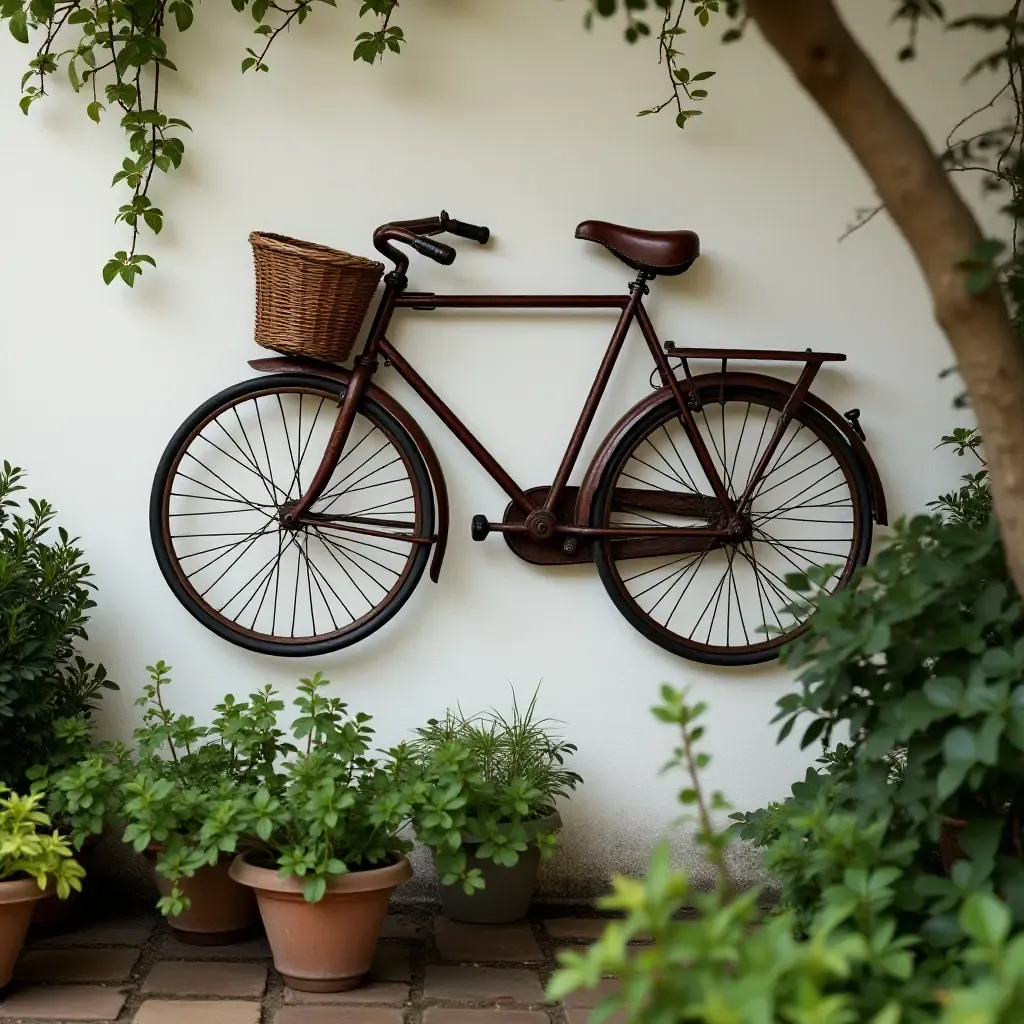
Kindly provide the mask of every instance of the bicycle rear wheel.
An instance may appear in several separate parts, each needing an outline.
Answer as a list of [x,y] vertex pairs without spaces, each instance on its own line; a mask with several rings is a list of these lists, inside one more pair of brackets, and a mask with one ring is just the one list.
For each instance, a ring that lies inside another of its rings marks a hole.
[[225,640],[258,653],[298,657],[325,654],[358,642],[385,624],[408,599],[424,571],[431,545],[407,539],[430,537],[434,528],[433,497],[428,473],[418,449],[401,424],[369,397],[362,400],[350,436],[327,487],[296,529],[283,526],[280,512],[300,497],[320,462],[346,387],[318,376],[282,374],[242,382],[209,399],[184,422],[166,447],[154,480],[150,506],[151,536],[157,560],[171,590],[194,617]]
[[[691,660],[716,665],[748,665],[777,658],[780,647],[803,630],[807,615],[786,610],[800,595],[787,584],[788,575],[829,567],[823,589],[830,593],[848,582],[854,570],[869,558],[872,528],[870,493],[864,470],[846,440],[825,418],[804,405],[787,427],[748,507],[743,535],[718,544],[700,537],[594,541],[594,558],[606,590],[621,613],[643,635],[666,650]],[[705,527],[721,520],[720,508],[681,421],[675,401],[671,397],[638,420],[616,448],[595,494],[590,525],[605,527]],[[699,390],[694,416],[700,435],[732,499],[741,495],[779,420],[786,397],[768,389],[742,385],[715,385]]]

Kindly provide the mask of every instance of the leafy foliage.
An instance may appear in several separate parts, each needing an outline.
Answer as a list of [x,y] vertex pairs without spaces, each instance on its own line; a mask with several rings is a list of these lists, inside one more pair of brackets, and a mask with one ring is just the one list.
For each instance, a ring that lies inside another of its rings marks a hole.
[[47,831],[51,826],[51,820],[40,808],[43,798],[42,794],[20,795],[0,784],[0,880],[12,880],[27,876],[35,880],[42,891],[52,883],[59,898],[66,899],[72,890],[80,891],[84,870],[73,858],[73,853],[67,840],[56,831]]
[[88,611],[94,606],[90,569],[78,544],[62,527],[53,535],[54,510],[44,499],[30,499],[25,511],[13,495],[22,490],[23,471],[5,461],[0,476],[0,780],[21,787],[36,765],[57,765],[81,756],[89,741],[91,717],[102,689],[118,689],[108,678],[102,665],[92,665],[75,653],[75,641],[87,638]]
[[[51,776],[51,810],[69,822],[77,845],[111,821],[124,822],[124,839],[138,851],[157,848],[157,870],[173,883],[171,893],[159,902],[162,912],[176,916],[189,906],[177,883],[227,855],[245,851],[255,863],[277,866],[282,876],[303,878],[306,899],[321,900],[330,881],[346,873],[381,866],[412,848],[403,831],[413,825],[420,840],[435,848],[439,868],[473,889],[483,886],[478,872],[468,872],[462,843],[476,836],[491,846],[479,854],[500,863],[514,863],[519,850],[515,830],[496,834],[498,821],[517,825],[575,785],[579,777],[549,765],[541,775],[541,724],[516,709],[506,727],[518,736],[513,743],[497,728],[491,738],[499,738],[487,770],[516,772],[500,790],[486,777],[461,741],[403,743],[377,758],[370,755],[374,733],[369,715],[351,712],[345,703],[324,693],[329,683],[320,673],[301,681],[289,737],[277,724],[285,705],[268,686],[241,703],[229,694],[223,699],[210,726],[199,726],[192,717],[174,713],[164,700],[170,668],[158,661],[138,703],[144,708],[143,724],[134,734],[135,750],[109,743]],[[548,739],[547,755],[553,763],[575,748]],[[444,727],[436,721],[420,732],[425,737]]]
[[[938,500],[943,513],[899,522],[886,548],[843,590],[821,597],[814,578],[791,577],[788,581],[815,609],[806,632],[786,648],[784,661],[799,670],[800,690],[779,701],[780,740],[806,719],[802,742],[830,747],[784,801],[748,814],[734,814],[736,834],[762,847],[765,868],[781,890],[778,909],[763,927],[754,928],[755,896],[733,899],[720,852],[723,836],[711,839],[704,812],[698,834],[723,882],[713,894],[692,894],[686,875],[669,870],[666,851],[658,852],[646,881],[619,880],[607,907],[626,912],[588,956],[569,957],[555,988],[590,985],[608,971],[623,979],[622,992],[607,1007],[628,1006],[631,1020],[715,1024],[810,1021],[856,1024],[1012,1024],[1024,1016],[1024,758],[1024,626],[1019,598],[1010,584],[984,482],[969,476],[961,493]],[[691,751],[700,734],[691,721],[700,711],[666,688],[658,716],[681,727],[683,763],[694,781],[681,798],[703,807],[698,774],[707,761]],[[982,458],[977,433],[958,430],[943,440],[955,450]],[[641,928],[653,932],[655,946],[636,954],[625,942]],[[705,916],[699,923],[673,919],[689,899]]]
[[[166,114],[161,95],[161,78],[178,69],[168,53],[167,32],[171,23],[179,34],[193,26],[196,0],[0,0],[0,21],[6,21],[12,36],[23,45],[37,39],[35,53],[21,82],[21,108],[25,114],[46,93],[53,76],[63,69],[74,92],[86,94],[86,115],[98,124],[107,112],[117,117],[128,139],[129,151],[111,184],[127,186],[130,198],[119,207],[115,220],[130,228],[130,247],[117,252],[103,267],[103,279],[108,285],[117,278],[131,287],[146,265],[157,266],[152,256],[138,250],[142,226],[157,235],[163,228],[164,212],[154,204],[150,195],[156,170],[165,174],[181,166],[185,151],[184,132],[192,131],[186,120]],[[267,56],[272,43],[293,24],[303,24],[320,2],[336,8],[336,0],[230,0],[236,12],[251,14],[259,41],[247,50],[240,69],[268,72]],[[387,52],[399,52],[405,40],[402,30],[390,22],[398,0],[359,0],[359,17],[376,18],[377,28],[358,35],[353,58],[373,64]]]
[[472,716],[450,709],[443,720],[429,720],[407,752],[434,786],[433,804],[416,819],[417,837],[433,849],[442,884],[460,883],[468,894],[485,885],[479,868],[469,869],[465,843],[472,844],[476,856],[502,866],[513,867],[532,841],[546,857],[558,846],[556,833],[544,830],[529,834],[525,824],[552,813],[557,798],[567,798],[583,779],[564,765],[577,748],[549,731],[555,723],[535,717],[539,689],[523,710],[513,694],[512,713],[507,717],[494,709]]
[[[130,227],[131,246],[116,252],[102,269],[105,283],[119,279],[130,286],[154,258],[138,250],[142,226],[158,235],[165,218],[150,196],[156,170],[167,173],[181,165],[185,151],[183,133],[192,130],[185,120],[167,115],[160,94],[161,77],[178,69],[170,57],[166,35],[171,22],[179,34],[193,26],[196,0],[0,0],[0,16],[18,42],[39,41],[21,84],[21,109],[26,113],[47,91],[50,80],[63,68],[74,91],[87,95],[86,116],[99,123],[108,111],[119,118],[130,148],[111,184],[127,186],[130,196],[119,208],[114,220]],[[902,61],[916,56],[920,23],[930,21],[1002,36],[1005,41],[971,70],[1005,72],[1008,80],[998,94],[1010,89],[1016,100],[1013,117],[997,128],[960,136],[974,115],[956,124],[941,158],[953,172],[984,171],[990,188],[1010,191],[1006,209],[1014,224],[1012,246],[999,239],[988,239],[975,253],[965,254],[973,289],[984,290],[996,277],[1003,282],[1017,310],[1024,310],[1024,276],[1016,254],[1016,226],[1024,209],[1024,121],[1019,100],[1023,86],[1020,5],[1014,2],[1005,15],[976,15],[949,21],[939,0],[895,0],[893,20],[906,26],[907,38],[898,55]],[[625,40],[631,44],[654,38],[666,79],[666,99],[638,112],[641,117],[669,109],[680,129],[700,114],[714,70],[686,68],[682,40],[691,27],[708,28],[727,18],[724,43],[742,39],[748,20],[741,0],[586,0],[585,25],[621,16]],[[266,72],[269,49],[281,33],[305,21],[321,2],[336,8],[336,0],[230,0],[235,11],[252,14],[258,41],[246,49],[241,71]],[[369,16],[376,26],[357,35],[352,59],[373,64],[389,53],[400,53],[407,38],[393,19],[399,0],[359,0],[359,19]],[[880,211],[864,210],[856,227]],[[994,100],[974,113],[992,108]]]
[[[621,981],[590,1018],[596,1024],[618,1010],[637,1024],[1001,1024],[1019,1021],[1024,1010],[1024,934],[1015,934],[1010,908],[983,883],[969,886],[952,920],[960,937],[954,946],[937,947],[909,929],[901,889],[913,843],[885,837],[888,819],[867,824],[834,807],[818,806],[803,792],[775,811],[766,846],[770,867],[786,861],[778,846],[786,846],[790,856],[801,856],[787,838],[806,847],[802,871],[783,876],[785,905],[762,921],[757,890],[735,895],[720,854],[727,835],[709,830],[699,772],[709,758],[696,750],[702,705],[688,705],[684,694],[665,686],[657,716],[680,727],[683,743],[669,767],[683,766],[691,777],[683,801],[698,806],[698,837],[718,873],[719,884],[709,893],[694,889],[686,872],[671,869],[668,844],[657,847],[645,880],[617,877],[601,908],[623,914],[586,953],[566,952],[548,988],[549,998],[560,998],[578,988],[596,988],[608,974]],[[643,948],[628,944],[645,932],[654,940]],[[918,870],[918,875],[939,884],[947,880]]]

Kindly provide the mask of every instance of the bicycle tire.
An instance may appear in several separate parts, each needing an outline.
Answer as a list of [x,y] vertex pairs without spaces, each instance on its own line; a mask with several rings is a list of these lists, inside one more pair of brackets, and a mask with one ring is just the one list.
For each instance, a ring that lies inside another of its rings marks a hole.
[[[301,439],[301,409],[307,395],[340,402],[347,390],[344,383],[311,374],[277,374],[250,379],[231,386],[204,402],[183,422],[168,443],[159,462],[152,487],[149,513],[151,538],[157,563],[172,593],[195,619],[221,638],[240,647],[266,655],[282,657],[312,657],[331,653],[363,640],[385,625],[405,605],[421,578],[429,558],[430,544],[415,544],[399,578],[384,601],[343,628],[332,630],[329,634],[295,638],[269,636],[229,621],[201,598],[183,571],[170,526],[171,488],[188,447],[220,413],[240,406],[243,401],[264,397],[299,394],[299,443]],[[430,537],[434,530],[434,498],[428,470],[416,444],[401,423],[372,399],[364,396],[357,411],[396,447],[411,483],[415,534]],[[305,557],[310,595],[310,613],[315,625],[313,581],[324,594],[310,560],[307,537]],[[314,463],[318,463],[322,450],[314,453]],[[302,473],[295,471],[300,490]],[[312,427],[305,448],[311,447]],[[282,405],[281,419],[287,422]],[[205,516],[213,513],[186,513]]]
[[[782,646],[805,629],[804,623],[797,623],[792,630],[782,632],[783,622],[779,621],[779,634],[754,644],[749,642],[735,646],[702,643],[652,619],[623,580],[614,558],[615,541],[600,539],[594,542],[593,553],[600,577],[613,603],[626,620],[650,641],[678,656],[700,663],[723,666],[752,665],[776,659]],[[854,570],[868,560],[872,537],[872,510],[867,472],[846,439],[827,419],[804,404],[792,421],[813,434],[837,463],[849,493],[853,529],[849,549],[834,589],[847,585]],[[612,520],[612,497],[616,482],[644,440],[667,424],[682,424],[674,398],[669,397],[637,420],[617,445],[600,480],[591,509],[591,526],[606,527]],[[698,391],[698,408],[705,410],[721,403],[723,424],[725,420],[725,405],[731,402],[747,403],[779,412],[787,397],[769,389],[754,386],[716,383]],[[759,600],[763,602],[761,583],[757,581],[758,568],[755,556],[753,572]],[[693,576],[697,576],[704,562],[687,563],[687,573],[694,563]],[[778,591],[785,589],[777,576],[771,585]],[[758,491],[763,487],[767,476],[759,484]],[[753,541],[748,545],[753,555]]]

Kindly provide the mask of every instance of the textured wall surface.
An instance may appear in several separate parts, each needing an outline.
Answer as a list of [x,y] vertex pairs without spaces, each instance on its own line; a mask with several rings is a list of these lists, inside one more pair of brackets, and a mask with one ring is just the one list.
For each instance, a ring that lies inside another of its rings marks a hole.
[[[237,73],[252,23],[223,4],[203,4],[187,37],[170,36],[171,55],[182,70],[165,84],[168,110],[193,124],[185,166],[153,195],[169,218],[163,235],[147,246],[161,265],[130,290],[102,285],[99,268],[124,237],[110,221],[122,193],[107,186],[124,153],[117,125],[94,126],[84,115],[85,101],[60,86],[25,119],[15,105],[26,50],[6,37],[0,45],[0,193],[5,197],[0,262],[0,455],[30,469],[31,492],[47,496],[89,552],[99,589],[89,648],[123,687],[104,704],[103,729],[128,734],[144,665],[162,657],[173,665],[175,706],[204,719],[218,696],[271,682],[290,697],[298,674],[322,669],[346,701],[375,715],[383,746],[456,701],[468,711],[508,701],[510,685],[525,696],[542,680],[541,705],[580,746],[577,766],[587,783],[567,808],[564,852],[543,874],[549,894],[580,895],[601,887],[611,870],[639,870],[675,816],[676,780],[657,776],[675,738],[648,714],[660,682],[687,683],[708,703],[709,783],[744,808],[781,796],[809,761],[793,744],[777,747],[767,720],[790,680],[775,666],[727,672],[688,664],[649,644],[620,618],[591,570],[542,570],[516,560],[498,538],[478,546],[468,536],[473,513],[499,518],[506,499],[388,369],[380,375],[430,432],[448,474],[454,530],[439,586],[424,581],[399,617],[366,643],[310,665],[272,659],[235,649],[200,628],[171,597],[154,563],[146,526],[151,477],[165,442],[188,412],[209,395],[250,373],[253,285],[247,232],[258,227],[366,252],[377,223],[438,211],[492,226],[496,243],[487,251],[465,243],[450,270],[415,259],[412,287],[442,290],[619,291],[631,276],[606,252],[572,239],[576,222],[588,218],[700,231],[705,254],[691,274],[656,284],[649,308],[663,335],[685,344],[837,349],[850,361],[824,371],[815,390],[841,410],[858,405],[895,514],[915,511],[956,477],[956,462],[932,448],[959,415],[950,408],[957,383],[937,375],[951,360],[908,252],[884,216],[840,246],[836,238],[873,193],[839,141],[758,38],[724,49],[711,33],[690,32],[691,66],[718,68],[705,116],[680,134],[667,119],[633,117],[664,91],[651,46],[628,48],[608,24],[585,35],[578,0],[422,0],[401,9],[409,50],[375,69],[350,61],[354,6],[318,9],[309,23],[277,41],[269,76]],[[392,334],[526,487],[549,481],[611,327],[605,316],[439,314],[401,324]],[[855,27],[937,142],[986,87],[958,81],[975,52],[961,34],[926,33],[919,62],[898,66],[889,2],[845,4]],[[613,379],[592,444],[648,386],[648,357],[636,336]],[[678,838],[680,859],[694,861],[693,846]],[[748,876],[757,860],[739,857]]]

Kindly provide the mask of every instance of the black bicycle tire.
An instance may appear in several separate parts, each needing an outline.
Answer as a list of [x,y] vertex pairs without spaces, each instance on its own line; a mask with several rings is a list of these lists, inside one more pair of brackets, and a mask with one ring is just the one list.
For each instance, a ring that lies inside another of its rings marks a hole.
[[[729,667],[752,665],[776,660],[785,641],[780,640],[775,646],[765,650],[730,653],[702,651],[685,642],[674,642],[658,629],[624,597],[616,581],[616,575],[606,542],[595,540],[593,547],[593,558],[604,586],[615,607],[632,626],[649,640],[671,653],[697,663]],[[851,570],[868,562],[872,540],[872,504],[867,472],[860,459],[847,440],[824,416],[804,404],[795,418],[804,424],[811,424],[834,455],[841,456],[849,468],[856,490],[855,498],[864,524]],[[616,446],[602,475],[592,503],[590,525],[597,527],[604,525],[608,499],[615,480],[631,454],[651,427],[665,421],[666,413],[679,415],[674,397],[669,396],[637,420]],[[716,384],[707,387],[708,402],[717,402],[721,394],[728,401],[741,394],[744,401],[751,396],[773,399],[776,409],[780,403],[780,395],[771,390],[750,385]],[[802,628],[786,635],[786,641],[799,634]]]
[[[165,448],[157,467],[151,492],[149,513],[151,541],[162,575],[177,599],[194,618],[219,637],[239,647],[269,656],[299,658],[325,655],[358,643],[385,625],[404,606],[422,577],[430,556],[430,545],[419,544],[412,568],[398,592],[381,611],[345,635],[302,643],[283,643],[251,637],[233,630],[205,610],[184,587],[175,571],[165,543],[163,507],[166,481],[180,449],[198,424],[220,408],[251,393],[282,387],[306,386],[330,391],[342,398],[346,391],[345,383],[313,374],[273,374],[241,381],[214,395],[191,413],[176,431]],[[434,497],[429,473],[418,447],[402,424],[370,397],[364,395],[358,412],[379,422],[391,435],[406,457],[423,497],[423,534],[430,537],[434,529]]]

